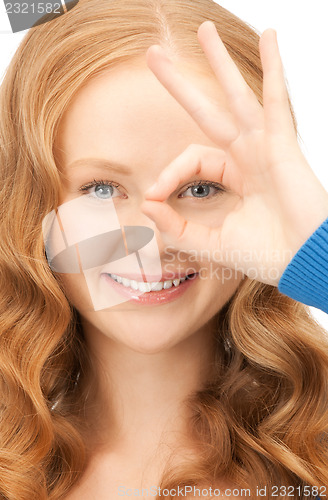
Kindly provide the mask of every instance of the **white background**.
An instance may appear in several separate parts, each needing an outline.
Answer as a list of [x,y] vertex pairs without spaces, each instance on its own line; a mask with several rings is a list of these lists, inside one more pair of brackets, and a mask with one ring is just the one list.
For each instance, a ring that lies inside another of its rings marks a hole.
[[[278,40],[286,75],[302,141],[301,145],[304,153],[316,174],[328,191],[328,161],[327,157],[328,135],[328,99],[327,95],[328,87],[328,58],[327,54],[328,46],[328,0],[316,0],[311,3],[307,0],[218,0],[217,2],[254,27],[260,32],[270,27],[276,29],[278,34]],[[25,32],[12,34],[9,23],[4,7],[4,3],[0,0],[0,80]],[[318,320],[328,329],[328,316],[319,310],[312,309]]]

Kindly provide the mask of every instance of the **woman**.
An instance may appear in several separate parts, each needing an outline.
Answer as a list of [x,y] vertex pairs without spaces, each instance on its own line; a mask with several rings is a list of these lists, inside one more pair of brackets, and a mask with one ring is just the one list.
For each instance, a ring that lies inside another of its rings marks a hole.
[[[131,1],[80,0],[78,5],[62,17],[30,30],[14,58],[1,88],[1,393],[2,411],[0,456],[2,497],[11,500],[117,498],[121,496],[155,496],[200,498],[233,496],[314,498],[327,495],[327,340],[305,306],[278,292],[277,287],[314,231],[324,232],[328,208],[327,195],[299,152],[273,31],[263,33],[259,57],[258,36],[240,20],[209,0]],[[114,252],[123,240],[128,254],[108,263],[103,260],[100,235],[118,230],[122,231],[109,253]],[[157,244],[150,247],[143,237],[135,244],[140,228],[150,228]],[[76,272],[69,248],[82,249],[84,240],[89,267],[79,252]],[[209,20],[214,22],[221,38],[244,78],[236,70]],[[110,218],[109,226],[95,229],[93,225]],[[136,256],[145,246],[142,265]],[[134,248],[127,228],[139,228],[132,236]],[[87,208],[101,216],[90,219]],[[264,73],[264,92],[262,97],[262,61]]]

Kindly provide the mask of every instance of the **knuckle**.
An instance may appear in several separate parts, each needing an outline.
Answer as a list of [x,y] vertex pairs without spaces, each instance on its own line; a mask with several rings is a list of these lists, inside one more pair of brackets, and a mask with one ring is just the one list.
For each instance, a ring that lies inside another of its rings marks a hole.
[[195,143],[190,143],[192,144],[188,145],[187,150],[189,153],[193,153],[198,152],[198,150],[200,146],[201,145],[199,145]]
[[186,231],[188,226],[188,222],[187,220],[183,220],[181,225],[179,229],[179,234],[177,236],[178,241],[180,241],[184,239],[186,235]]
[[187,152],[190,156],[194,158],[195,157],[198,159],[200,159],[204,152],[207,148],[204,146],[199,144],[193,143],[187,147]]

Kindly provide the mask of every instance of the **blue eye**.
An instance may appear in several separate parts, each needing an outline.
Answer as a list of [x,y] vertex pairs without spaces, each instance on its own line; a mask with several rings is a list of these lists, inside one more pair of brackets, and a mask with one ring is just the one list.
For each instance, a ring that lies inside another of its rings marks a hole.
[[201,197],[207,197],[210,193],[210,186],[206,185],[198,185],[190,188],[192,196],[203,198]]
[[190,186],[178,196],[181,198],[184,197],[205,198],[209,198],[225,191],[223,187],[217,183],[211,182],[198,182]]
[[95,186],[94,193],[96,197],[103,199],[107,199],[112,197],[113,196],[114,188],[112,185],[103,184],[99,184]]
[[95,180],[79,188],[79,190],[86,194],[88,196],[96,200],[108,200],[118,196],[122,196],[122,193],[118,190],[119,185],[111,182],[98,180],[99,181]]

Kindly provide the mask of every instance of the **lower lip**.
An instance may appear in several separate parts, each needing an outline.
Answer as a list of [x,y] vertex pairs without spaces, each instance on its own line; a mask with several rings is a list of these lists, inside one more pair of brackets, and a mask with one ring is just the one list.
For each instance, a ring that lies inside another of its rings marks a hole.
[[131,302],[143,305],[155,305],[164,304],[175,300],[183,295],[193,284],[197,280],[198,274],[195,274],[191,279],[187,279],[176,287],[173,285],[168,289],[163,289],[160,291],[153,291],[144,293],[136,294],[136,291],[117,282],[107,274],[100,275],[105,278],[107,283],[116,291]]

